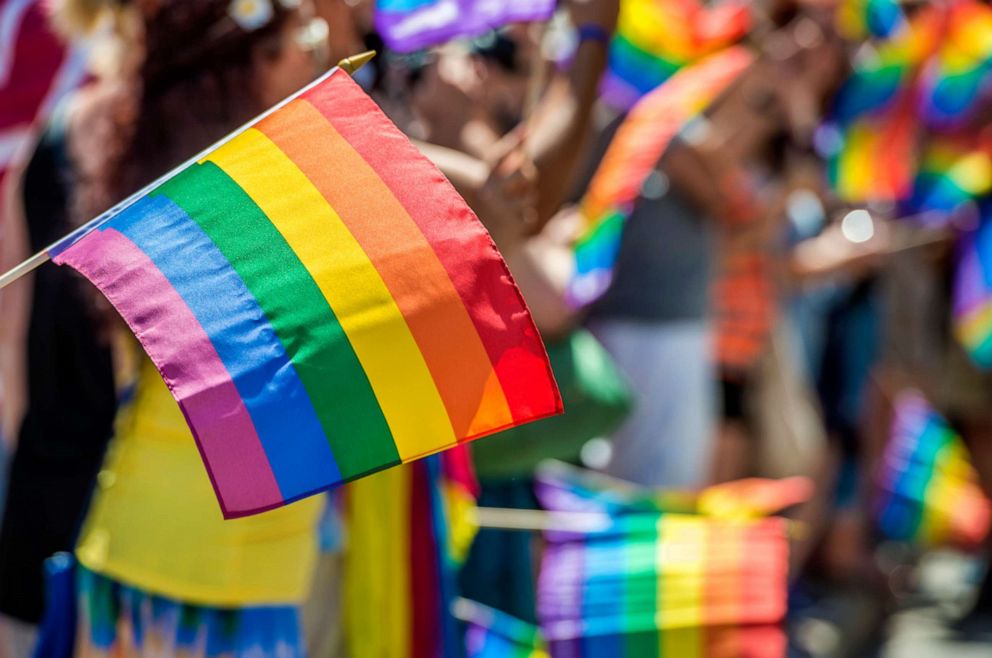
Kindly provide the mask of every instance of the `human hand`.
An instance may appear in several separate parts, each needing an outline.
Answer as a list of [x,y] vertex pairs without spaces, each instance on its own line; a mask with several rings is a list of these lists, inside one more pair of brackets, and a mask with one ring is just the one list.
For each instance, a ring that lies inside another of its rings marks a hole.
[[537,224],[538,176],[536,167],[523,150],[519,142],[514,148],[507,149],[498,160],[491,164],[490,174],[478,194],[481,207],[479,213],[494,239],[501,248],[508,248],[518,244],[532,233]]

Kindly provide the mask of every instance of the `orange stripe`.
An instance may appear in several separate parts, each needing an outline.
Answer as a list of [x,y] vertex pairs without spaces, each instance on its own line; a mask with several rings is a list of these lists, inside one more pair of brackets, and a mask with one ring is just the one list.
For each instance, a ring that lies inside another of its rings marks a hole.
[[376,173],[315,107],[300,98],[255,126],[278,146],[307,177],[336,211],[375,267],[404,317],[429,369],[446,408],[457,438],[461,439],[512,424],[512,414],[486,350],[458,293],[432,248],[403,206]]

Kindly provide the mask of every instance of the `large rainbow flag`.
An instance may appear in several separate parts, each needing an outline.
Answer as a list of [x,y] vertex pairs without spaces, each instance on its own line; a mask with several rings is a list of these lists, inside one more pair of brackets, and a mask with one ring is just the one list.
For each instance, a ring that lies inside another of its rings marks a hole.
[[978,228],[964,236],[959,246],[960,252],[954,292],[954,330],[957,338],[965,348],[975,364],[986,371],[992,369],[992,200],[986,200],[982,205],[981,219]]
[[629,109],[642,97],[656,88],[685,66],[732,44],[742,38],[751,27],[750,3],[733,0],[708,6],[699,0],[621,0],[616,34],[610,45],[609,67],[602,86],[603,98],[618,108]]
[[874,509],[879,529],[887,538],[917,543],[927,546],[951,544],[966,547],[979,545],[989,530],[990,506],[979,486],[962,440],[916,390],[906,390],[895,399],[892,432],[877,475],[878,488]]
[[664,513],[617,517],[609,530],[582,537],[550,536],[539,581],[538,606],[541,625],[554,658],[672,656],[683,658],[778,658],[785,655],[785,637],[780,625],[786,613],[788,561],[787,521],[776,518],[736,521]]
[[338,69],[124,209],[110,214],[85,236],[74,235],[51,250],[54,261],[77,269],[100,289],[123,316],[157,366],[190,424],[227,518],[259,512],[394,465],[411,461],[508,427],[561,412],[561,403],[542,343],[519,292],[487,232],[451,186],[344,72]]
[[409,52],[442,43],[455,38],[475,37],[491,29],[513,22],[543,21],[549,19],[555,8],[557,0],[377,0],[375,19],[377,29],[389,47],[400,52]]
[[753,60],[753,56],[745,47],[733,47],[704,59],[682,70],[635,105],[618,130],[595,174],[581,205],[583,226],[574,248],[576,272],[567,292],[573,306],[584,306],[601,296],[610,284],[625,222],[640,196],[642,186],[657,166],[671,140],[688,121],[708,107]]

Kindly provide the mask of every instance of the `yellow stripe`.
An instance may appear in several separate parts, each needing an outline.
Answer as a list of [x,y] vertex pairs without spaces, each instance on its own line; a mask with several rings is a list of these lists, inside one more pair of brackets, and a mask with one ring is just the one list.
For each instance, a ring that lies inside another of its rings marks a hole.
[[702,638],[700,626],[703,620],[702,612],[703,576],[705,554],[703,550],[705,530],[704,522],[698,518],[669,515],[661,519],[660,557],[661,561],[660,603],[662,628],[661,639],[662,648],[661,655],[666,657],[695,658],[702,655]]
[[[206,157],[226,172],[255,202],[279,231],[318,285],[344,330],[369,379],[391,431],[401,459],[408,461],[456,444],[455,435],[442,400],[425,361],[405,320],[380,275],[338,214],[294,163],[260,131],[250,129]],[[383,218],[383,229],[388,231],[388,218]]]

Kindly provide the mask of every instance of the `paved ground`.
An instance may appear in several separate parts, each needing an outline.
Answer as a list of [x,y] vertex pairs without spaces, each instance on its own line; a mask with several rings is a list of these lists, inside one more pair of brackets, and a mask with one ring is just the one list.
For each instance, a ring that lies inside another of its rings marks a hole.
[[927,555],[917,568],[899,567],[891,572],[892,589],[897,595],[887,603],[856,586],[808,592],[809,603],[791,623],[790,634],[792,642],[791,658],[992,658],[992,617],[986,625],[971,626],[967,635],[955,629],[955,623],[969,607],[983,566],[977,560],[949,552]]

